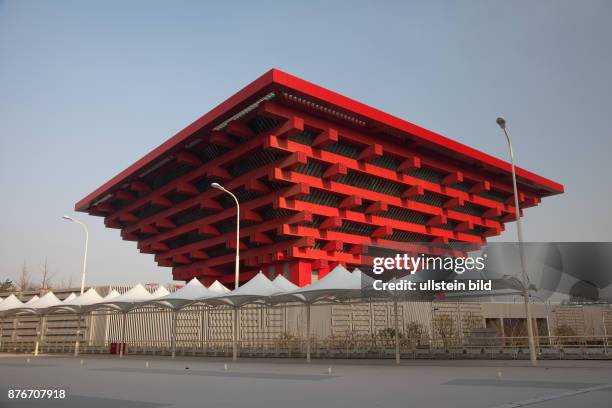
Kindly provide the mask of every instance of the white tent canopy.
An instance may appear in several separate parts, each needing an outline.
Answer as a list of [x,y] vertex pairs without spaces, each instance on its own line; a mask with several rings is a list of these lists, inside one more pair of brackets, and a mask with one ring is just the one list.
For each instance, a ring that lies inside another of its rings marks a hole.
[[353,274],[341,265],[338,265],[320,280],[316,281],[311,284],[293,291],[272,296],[272,300],[277,302],[294,301],[298,301],[306,303],[310,303],[327,298],[336,297],[340,295],[345,298],[352,296],[357,297],[361,295],[361,273],[357,274]]
[[210,291],[218,294],[230,292],[231,291],[217,280],[216,280],[209,286],[208,290]]
[[[94,288],[91,288],[82,295],[73,298],[69,300],[70,297],[64,300],[61,304],[54,307],[53,308],[54,311],[67,311],[80,314],[87,311],[93,305],[102,301],[103,299]],[[117,297],[119,294],[115,292]]]
[[281,291],[286,292],[290,292],[299,289],[299,287],[291,282],[282,275],[278,274],[272,281],[272,283],[281,289]]
[[33,298],[21,307],[13,310],[14,313],[19,314],[32,314],[43,315],[47,313],[51,307],[61,304],[61,302],[55,295],[51,290],[41,297],[35,300]]
[[7,311],[14,309],[21,308],[24,304],[13,294],[11,294],[5,299],[1,302],[0,303],[0,316],[4,315]]
[[127,313],[132,309],[139,306],[142,303],[150,301],[168,294],[168,292],[162,285],[152,294],[141,284],[139,283],[128,291],[118,296],[108,299],[108,296],[92,306],[92,309],[98,309],[109,308],[123,313]]
[[24,306],[30,306],[34,303],[39,300],[39,296],[37,295],[35,295],[26,302],[25,301]]
[[121,295],[117,290],[113,289],[103,298],[101,299],[104,301],[109,301],[118,297]]
[[181,309],[181,308],[194,302],[200,298],[206,298],[216,296],[219,292],[214,292],[208,289],[197,279],[193,278],[188,284],[174,292],[151,301],[151,303],[157,304],[161,306],[176,310]]
[[284,292],[281,288],[270,281],[261,271],[246,283],[235,290],[209,298],[203,298],[199,300],[208,303],[226,305],[230,305],[235,307],[239,307],[245,304],[259,301],[270,297],[271,295]]

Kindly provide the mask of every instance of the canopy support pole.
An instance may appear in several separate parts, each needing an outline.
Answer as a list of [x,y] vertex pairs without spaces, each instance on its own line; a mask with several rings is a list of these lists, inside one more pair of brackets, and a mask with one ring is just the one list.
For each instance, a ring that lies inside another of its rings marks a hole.
[[38,328],[37,339],[35,343],[34,354],[34,356],[38,356],[39,352],[39,346],[42,342],[43,340],[44,320],[44,315],[39,316],[39,323]]
[[204,306],[200,305],[200,324],[199,339],[200,349],[203,350],[204,348]]
[[201,324],[202,324],[201,330],[203,331],[201,332],[202,338],[202,348],[207,351],[208,349],[208,340],[209,342],[208,328],[209,324],[208,319],[208,308],[207,306],[203,306],[202,311],[202,320]]
[[394,316],[394,329],[395,351],[395,360],[396,364],[400,365],[400,344],[399,340],[398,319],[398,306],[397,297],[393,296]]
[[237,360],[238,348],[237,340],[238,332],[238,307],[234,307],[233,310],[233,349],[232,360],[235,361]]
[[172,359],[174,359],[176,354],[176,330],[177,316],[177,312],[176,310],[172,310],[172,323],[171,344],[171,353]]
[[121,333],[121,338],[119,346],[119,358],[122,358],[124,353],[124,344],[125,338],[126,320],[127,312],[123,312],[122,314]]
[[82,314],[78,313],[80,314],[75,315],[77,316],[77,324],[76,335],[75,344],[74,355],[76,358],[79,354],[79,346],[80,336],[81,322]]
[[2,344],[4,324],[4,318],[1,318],[0,321],[0,353],[2,350]]
[[307,363],[310,363],[311,359],[311,337],[310,333],[311,329],[311,304],[307,302],[306,307],[306,359]]

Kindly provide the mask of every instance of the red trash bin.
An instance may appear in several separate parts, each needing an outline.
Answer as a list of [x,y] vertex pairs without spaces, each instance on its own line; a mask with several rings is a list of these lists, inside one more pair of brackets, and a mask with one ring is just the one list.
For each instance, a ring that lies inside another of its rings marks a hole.
[[117,343],[113,342],[111,343],[110,344],[110,354],[117,354]]

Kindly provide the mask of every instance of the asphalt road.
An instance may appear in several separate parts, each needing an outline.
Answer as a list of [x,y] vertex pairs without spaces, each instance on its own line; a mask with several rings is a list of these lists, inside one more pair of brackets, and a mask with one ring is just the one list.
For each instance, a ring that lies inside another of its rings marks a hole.
[[[130,356],[120,359],[116,356],[83,356],[79,358],[51,356],[36,357],[0,355],[0,407],[83,407],[87,408],[188,407],[276,408],[381,407],[389,408],[426,407],[489,408],[508,407],[612,407],[612,361],[547,361],[537,368],[528,367],[526,361],[407,361],[396,367],[392,360],[315,360],[310,364],[294,359],[243,359],[235,363],[227,359],[154,357]],[[65,399],[9,399],[9,389],[65,389]]]

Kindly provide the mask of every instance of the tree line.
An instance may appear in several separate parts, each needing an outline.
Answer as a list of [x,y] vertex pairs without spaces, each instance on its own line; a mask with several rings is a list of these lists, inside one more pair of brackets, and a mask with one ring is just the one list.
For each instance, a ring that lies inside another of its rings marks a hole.
[[27,291],[38,291],[45,292],[54,288],[68,288],[72,287],[72,279],[70,276],[67,280],[62,279],[56,284],[55,280],[57,273],[51,273],[47,259],[45,258],[38,274],[33,277],[29,270],[25,259],[20,272],[20,273],[16,281],[9,279],[0,280],[0,293],[21,293]]

